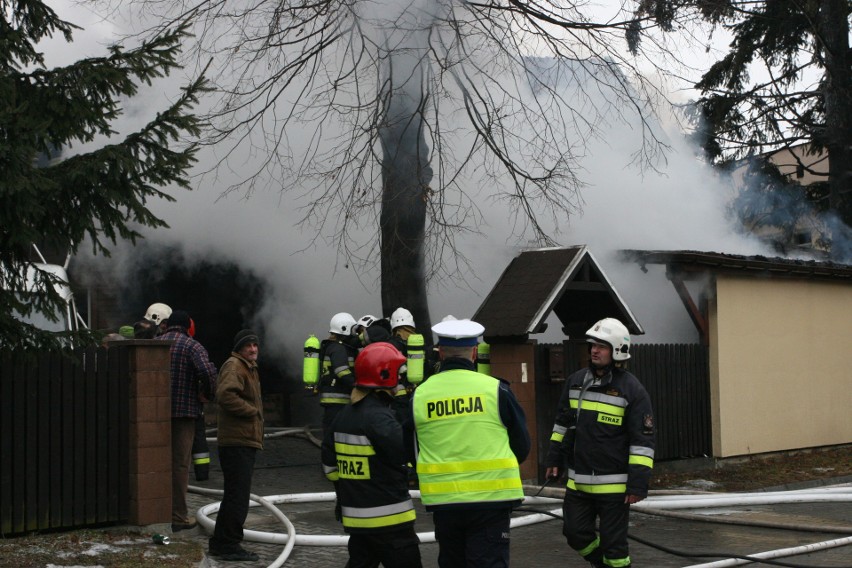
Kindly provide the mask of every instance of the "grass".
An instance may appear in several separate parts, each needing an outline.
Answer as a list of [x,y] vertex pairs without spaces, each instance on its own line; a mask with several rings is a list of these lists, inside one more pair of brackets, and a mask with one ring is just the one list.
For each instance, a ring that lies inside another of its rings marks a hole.
[[790,484],[852,476],[852,444],[826,449],[802,451],[790,454],[734,459],[723,461],[714,468],[689,471],[672,471],[664,465],[656,469],[651,484],[651,489],[705,489],[724,492],[748,492],[771,488],[783,487]]

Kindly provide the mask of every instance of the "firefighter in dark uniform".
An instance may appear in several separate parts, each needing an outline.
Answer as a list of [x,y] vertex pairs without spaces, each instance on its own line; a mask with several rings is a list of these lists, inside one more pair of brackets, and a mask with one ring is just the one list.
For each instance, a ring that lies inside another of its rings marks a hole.
[[500,568],[509,566],[509,537],[511,512],[524,498],[519,467],[530,451],[530,439],[523,410],[506,382],[477,372],[475,366],[478,338],[484,331],[483,326],[468,319],[437,323],[432,329],[437,336],[441,364],[439,370],[414,390],[411,406],[418,447],[417,470],[422,502],[433,515],[436,539],[439,545],[438,565],[442,568]]
[[[209,445],[207,441],[206,432],[206,420],[202,407],[202,413],[196,420],[196,426],[192,449],[192,461],[194,469],[195,481],[205,481],[209,479],[210,456]],[[211,402],[214,397],[214,393],[209,392],[204,381],[199,381],[199,398],[202,403],[206,403]],[[194,338],[196,333],[196,327],[193,319],[190,317],[190,326],[187,331],[190,337]]]
[[328,479],[334,482],[338,503],[338,518],[349,535],[348,548],[350,557],[347,568],[374,568],[381,564],[387,568],[418,568],[422,566],[418,538],[414,528],[416,514],[413,502],[408,492],[406,458],[403,441],[403,430],[390,408],[399,370],[405,359],[396,348],[385,342],[376,342],[365,347],[355,360],[356,381],[351,396],[352,403],[341,410],[323,441],[322,450],[323,469]]
[[321,342],[319,356],[321,363],[321,371],[319,383],[320,404],[323,408],[322,428],[324,436],[338,412],[350,402],[350,396],[354,382],[353,367],[360,343],[357,336],[351,335],[356,322],[351,314],[343,312],[334,315],[330,321],[330,336]]
[[[627,541],[629,506],[646,498],[654,458],[655,436],[653,414],[649,396],[637,378],[622,367],[629,356],[630,338],[627,328],[616,319],[606,318],[598,322],[586,332],[590,353],[590,366],[569,376],[559,403],[546,461],[546,476],[555,479],[567,473],[567,488],[563,506],[563,530],[569,545],[594,567],[631,567]],[[599,534],[595,529],[595,518],[599,518]]]
[[[408,357],[407,340],[411,335],[416,333],[414,318],[410,311],[405,308],[401,307],[393,311],[390,320],[390,326],[391,336],[388,341],[402,353],[406,358]],[[396,390],[395,396],[397,397],[396,404],[402,407],[407,407],[409,402],[409,396],[412,390],[412,386],[408,381],[406,376],[407,370],[407,364],[401,371],[400,383]]]
[[379,318],[372,315],[367,314],[358,319],[352,331],[353,335],[361,335],[364,330],[374,324]]

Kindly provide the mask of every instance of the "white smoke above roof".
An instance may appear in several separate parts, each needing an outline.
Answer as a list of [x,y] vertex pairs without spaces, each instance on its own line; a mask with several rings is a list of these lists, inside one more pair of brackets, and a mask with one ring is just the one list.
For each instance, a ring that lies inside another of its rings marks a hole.
[[[737,235],[724,211],[731,194],[730,184],[701,162],[673,121],[642,130],[633,109],[618,102],[611,105],[610,121],[601,140],[590,140],[580,174],[587,185],[581,194],[583,213],[568,219],[545,219],[563,245],[587,244],[648,333],[648,341],[677,341],[690,335],[691,323],[663,274],[642,274],[636,265],[623,265],[613,253],[621,249],[691,249],[743,254],[767,253],[755,240]],[[265,280],[268,293],[263,313],[270,349],[284,350],[297,360],[306,334],[325,335],[331,315],[340,311],[381,314],[378,266],[359,271],[339,254],[333,236],[296,227],[310,198],[291,179],[280,180],[280,187],[258,186],[248,195],[236,191],[223,196],[223,192],[240,177],[240,167],[252,168],[268,149],[252,148],[228,162],[234,172],[219,170],[216,176],[207,176],[194,192],[172,191],[177,203],[151,203],[152,210],[168,222],[171,229],[144,232],[149,242],[181,248],[186,260],[218,260],[234,262]],[[470,261],[472,269],[463,282],[434,282],[430,284],[432,320],[439,321],[449,312],[460,318],[471,317],[511,258],[528,245],[522,228],[513,225],[513,212],[499,202],[490,201],[482,189],[470,189],[475,200],[480,203],[485,223],[479,233],[458,238],[459,251]],[[631,165],[645,135],[665,136],[672,151],[656,163],[658,171],[642,171]],[[163,107],[173,81],[163,83],[126,104],[129,122],[144,120],[146,113]],[[345,237],[368,247],[374,242],[372,227],[363,227]],[[133,262],[133,250],[119,245],[111,261],[120,272],[123,262]],[[202,153],[198,171],[204,171],[218,158],[215,147]],[[295,131],[289,139],[297,148],[301,133]],[[105,42],[87,40],[84,44],[89,48]],[[109,26],[101,26],[94,33],[108,34]]]

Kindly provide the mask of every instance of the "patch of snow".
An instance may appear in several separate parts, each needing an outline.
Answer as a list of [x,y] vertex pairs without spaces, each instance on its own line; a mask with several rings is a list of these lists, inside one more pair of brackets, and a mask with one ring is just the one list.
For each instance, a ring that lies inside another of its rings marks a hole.
[[105,553],[119,553],[124,551],[120,548],[110,545],[98,543],[93,543],[91,547],[87,550],[79,553],[85,555],[94,556],[99,555]]
[[718,487],[717,483],[709,480],[699,479],[694,480],[689,480],[685,482],[686,488],[712,489]]

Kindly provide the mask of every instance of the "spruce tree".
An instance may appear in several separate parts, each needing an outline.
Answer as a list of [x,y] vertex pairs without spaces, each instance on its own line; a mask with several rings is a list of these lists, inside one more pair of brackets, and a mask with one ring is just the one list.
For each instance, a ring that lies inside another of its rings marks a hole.
[[[725,0],[703,5],[704,16],[713,23],[724,26],[733,36],[728,52],[708,69],[696,86],[703,94],[697,103],[703,120],[702,143],[709,157],[718,163],[761,155],[767,160],[770,152],[805,145],[812,156],[824,155],[828,160],[811,158],[797,163],[803,172],[827,177],[827,182],[818,189],[823,193],[808,196],[819,210],[832,212],[848,226],[852,226],[852,61],[849,41],[851,5],[848,0],[816,0],[809,2],[774,0],[755,3]],[[838,227],[833,230],[835,240],[843,242],[842,233],[849,229]],[[836,250],[833,257],[844,259],[843,250]]]
[[[18,319],[14,314],[29,315],[35,310],[49,315],[64,309],[64,302],[54,288],[50,274],[39,272],[34,288],[25,283],[33,242],[49,243],[74,253],[82,243],[91,243],[95,253],[109,255],[108,247],[119,238],[136,242],[139,227],[163,227],[166,223],[147,208],[148,199],[174,199],[166,192],[169,186],[189,189],[187,171],[195,160],[195,145],[180,145],[180,137],[199,135],[199,122],[190,112],[206,86],[201,76],[183,89],[178,98],[138,131],[119,137],[113,126],[122,111],[121,100],[136,95],[138,87],[173,72],[186,27],[178,25],[130,50],[115,44],[104,57],[86,58],[64,67],[49,67],[38,47],[40,40],[60,34],[69,43],[77,26],[62,19],[43,2],[36,0],[0,0],[0,348],[54,348],[85,344],[96,338],[91,331],[48,333]],[[77,153],[74,146],[90,142],[96,149]],[[58,154],[69,150],[67,159]]]

